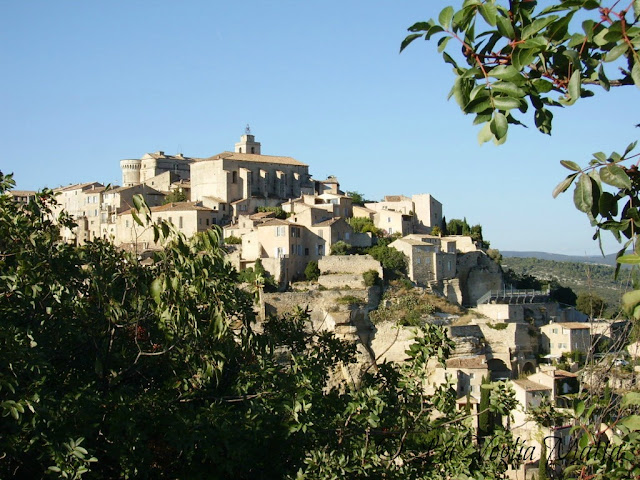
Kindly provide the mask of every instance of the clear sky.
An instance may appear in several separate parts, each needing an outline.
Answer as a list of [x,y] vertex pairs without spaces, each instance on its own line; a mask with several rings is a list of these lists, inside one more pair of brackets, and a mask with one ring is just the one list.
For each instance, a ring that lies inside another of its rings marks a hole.
[[[446,99],[454,77],[437,52],[435,43],[418,41],[399,55],[399,45],[411,23],[436,16],[448,2],[431,0],[413,1],[314,0],[180,1],[22,1],[0,0],[0,61],[4,70],[0,80],[0,170],[15,173],[18,189],[36,189],[86,181],[120,183],[119,160],[158,150],[200,158],[231,149],[249,123],[265,154],[291,156],[308,164],[315,178],[337,175],[344,190],[356,190],[375,200],[387,194],[430,193],[443,203],[445,216],[482,224],[486,238],[500,250],[533,250],[571,254],[597,254],[598,248],[586,217],[574,209],[570,192],[552,200],[551,191],[568,172],[558,162],[564,158],[586,164],[592,152],[621,150],[638,137],[640,91],[631,87],[587,99],[556,113],[553,137],[541,135],[535,128],[512,128],[506,146],[478,145],[472,117],[465,117],[454,102]],[[617,244],[610,240],[605,246],[607,253],[615,251]]]

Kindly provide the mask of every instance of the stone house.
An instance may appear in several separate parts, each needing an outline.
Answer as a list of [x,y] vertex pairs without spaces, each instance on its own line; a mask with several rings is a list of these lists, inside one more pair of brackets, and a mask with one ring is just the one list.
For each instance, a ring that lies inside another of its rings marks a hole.
[[21,205],[25,205],[29,203],[30,200],[34,198],[37,192],[36,191],[16,190],[11,190],[5,193],[12,197],[15,202]]
[[365,203],[365,208],[378,212],[389,211],[393,211],[411,216],[412,226],[411,233],[429,233],[434,226],[440,226],[442,219],[442,204],[429,194],[415,194],[410,197],[399,195],[385,196],[382,202]]
[[541,336],[540,339],[540,345],[543,351],[547,352],[552,357],[559,357],[564,353],[569,353],[573,351],[577,351],[585,353],[591,348],[591,333],[589,323],[567,322],[553,322],[540,327]]
[[216,197],[229,204],[238,200],[254,197],[283,199],[299,197],[306,190],[312,189],[307,165],[290,157],[262,155],[260,143],[256,142],[253,135],[247,134],[242,136],[241,141],[235,145],[235,152],[223,152],[208,158],[198,159],[191,164],[191,200],[199,201],[206,197]]
[[[205,231],[215,225],[217,213],[210,209],[191,202],[178,202],[150,208],[152,224],[162,221],[167,221],[188,237],[192,236],[199,232]],[[142,250],[160,248],[160,246],[154,243],[154,232],[151,225],[139,226],[133,218],[131,209],[121,213],[117,217],[116,236],[115,241],[116,245],[130,247]],[[143,215],[139,216],[144,223]]]
[[189,179],[190,173],[190,166],[194,159],[186,157],[181,154],[174,155],[166,155],[162,150],[157,152],[145,154],[141,159],[129,159],[121,160],[120,165],[122,173],[122,183],[124,187],[133,186],[142,183],[146,183],[151,179],[167,172],[171,172],[179,179]]
[[443,241],[437,237],[423,237],[416,235],[410,235],[396,240],[389,245],[405,254],[408,259],[408,275],[410,279],[419,285],[428,285],[441,281],[455,278],[456,274],[456,258],[455,243]]

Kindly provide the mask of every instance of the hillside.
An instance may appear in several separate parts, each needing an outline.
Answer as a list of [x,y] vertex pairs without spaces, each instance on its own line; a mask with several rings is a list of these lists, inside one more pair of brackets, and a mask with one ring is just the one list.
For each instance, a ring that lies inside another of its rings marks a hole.
[[534,251],[501,251],[500,252],[504,258],[510,258],[514,257],[523,258],[535,258],[543,260],[548,260],[560,262],[573,262],[615,266],[616,264],[616,253],[609,254],[604,257],[600,255],[596,256],[590,256],[568,255]]
[[561,285],[569,287],[577,294],[589,291],[601,296],[613,310],[619,305],[621,295],[631,287],[631,280],[629,271],[621,271],[618,280],[614,279],[615,267],[606,265],[580,262],[545,260],[537,258],[504,257],[502,263],[503,271],[510,269],[519,274],[530,275],[541,280],[549,280],[556,279]]

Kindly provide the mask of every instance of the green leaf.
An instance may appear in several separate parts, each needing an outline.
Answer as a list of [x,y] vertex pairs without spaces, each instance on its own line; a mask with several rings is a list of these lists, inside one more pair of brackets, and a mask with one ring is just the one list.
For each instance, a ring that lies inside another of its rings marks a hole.
[[451,23],[454,13],[454,9],[450,6],[446,6],[440,13],[439,18],[439,22],[442,27],[448,31],[451,27]]
[[611,62],[617,59],[627,51],[628,47],[627,43],[622,43],[617,45],[608,52],[604,58],[604,62]]
[[640,393],[636,392],[627,392],[623,397],[622,402],[622,406],[639,405],[640,405]]
[[493,133],[491,131],[490,123],[486,123],[480,131],[478,135],[478,141],[480,145],[487,142],[492,140],[494,137]]
[[517,80],[522,78],[520,73],[514,66],[510,65],[499,65],[488,72],[489,76],[501,80],[512,81]]
[[624,309],[628,314],[635,313],[636,308],[640,302],[640,290],[634,290],[624,294],[622,297],[622,304]]
[[144,226],[143,223],[137,214],[133,209],[131,212],[134,221],[141,226]]
[[575,70],[572,74],[569,83],[568,88],[569,100],[568,105],[575,103],[580,96],[581,84],[581,74],[580,70]]
[[421,37],[424,35],[421,33],[417,34],[411,34],[406,37],[402,42],[401,44],[400,51],[401,52],[410,44],[416,39]]
[[499,112],[497,112],[492,120],[490,124],[491,131],[498,140],[502,139],[506,136],[508,128],[508,124],[507,119],[505,115]]
[[631,71],[631,76],[635,85],[639,88],[640,88],[640,62],[636,61],[633,66],[632,70]]
[[513,98],[507,97],[494,97],[493,102],[496,109],[507,111],[515,108],[519,108],[521,103],[519,100]]
[[573,174],[568,176],[561,182],[556,187],[553,191],[552,194],[553,198],[556,198],[559,194],[564,192],[565,191],[570,187],[574,180],[577,176],[577,174]]
[[619,425],[621,425],[627,428],[632,431],[636,431],[640,430],[640,415],[630,415],[620,420]]
[[574,203],[577,209],[585,213],[589,213],[593,206],[593,193],[592,180],[588,175],[581,174],[575,188],[574,195]]
[[142,197],[138,194],[134,195],[133,195],[132,199],[134,204],[135,209],[138,211],[140,211],[142,207],[143,203],[143,201]]
[[622,189],[627,189],[631,188],[631,180],[622,168],[617,165],[612,164],[601,168],[599,172],[601,180],[606,183],[612,186]]
[[640,0],[634,0],[633,3],[634,15],[637,19],[638,18],[640,17]]
[[560,163],[566,168],[573,171],[580,172],[581,170],[580,166],[576,163],[572,161],[565,160],[561,160]]
[[585,405],[584,401],[579,401],[581,402],[578,402],[574,409],[575,414],[577,417],[581,416],[585,409]]
[[160,304],[161,302],[161,294],[163,290],[163,279],[160,277],[156,278],[156,280],[155,278],[150,287],[150,292],[152,297],[156,303],[156,304]]
[[496,26],[497,16],[497,9],[495,5],[491,3],[483,3],[479,8],[479,12],[488,24],[492,26]]
[[515,32],[512,24],[510,19],[502,16],[498,14],[496,21],[497,26],[498,30],[501,36],[511,39],[515,39]]
[[636,265],[640,264],[640,256],[639,254],[631,253],[633,254],[622,255],[616,259],[617,263],[624,264]]
[[525,96],[526,94],[525,90],[510,82],[499,81],[491,84],[491,89],[496,92],[504,93],[512,97],[521,98]]
[[553,22],[558,19],[558,16],[554,15],[546,17],[538,18],[524,28],[522,30],[522,39],[525,40],[532,37]]
[[447,36],[443,37],[438,41],[438,47],[437,49],[439,53],[442,53],[446,47],[448,43],[451,39],[453,37]]

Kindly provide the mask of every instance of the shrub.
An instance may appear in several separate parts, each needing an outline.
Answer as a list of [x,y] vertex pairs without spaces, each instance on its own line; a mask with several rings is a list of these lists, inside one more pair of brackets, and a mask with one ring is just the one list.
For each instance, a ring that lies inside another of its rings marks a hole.
[[336,301],[337,303],[350,306],[353,305],[357,305],[363,303],[363,301],[361,298],[351,295],[340,296]]
[[497,330],[503,330],[507,328],[508,324],[504,322],[494,323],[488,322],[487,325],[491,328]]
[[339,241],[331,245],[330,252],[331,255],[347,255],[349,254],[351,249],[351,245],[343,241]]
[[363,279],[366,287],[371,287],[378,284],[380,279],[379,276],[378,272],[375,270],[369,270],[363,273]]
[[232,235],[230,236],[225,238],[224,241],[227,244],[231,245],[236,244],[240,244],[242,243],[242,239],[239,237],[237,237]]
[[304,272],[305,278],[309,281],[317,281],[320,275],[320,272],[317,261],[310,261],[307,265]]

